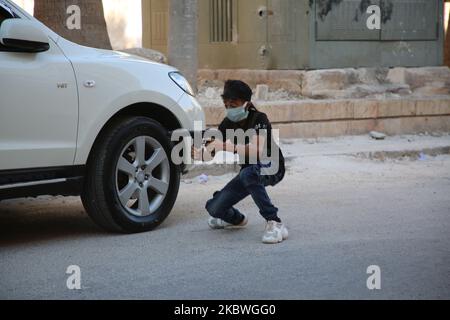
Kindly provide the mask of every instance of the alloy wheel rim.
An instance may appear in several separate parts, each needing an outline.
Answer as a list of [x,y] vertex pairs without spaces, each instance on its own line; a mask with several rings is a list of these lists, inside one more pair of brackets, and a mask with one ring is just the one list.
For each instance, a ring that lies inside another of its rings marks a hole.
[[115,178],[117,195],[122,205],[131,215],[139,217],[145,217],[154,214],[161,206],[168,192],[170,181],[170,166],[168,156],[161,144],[155,139],[149,136],[140,136],[131,140],[122,151],[117,161]]

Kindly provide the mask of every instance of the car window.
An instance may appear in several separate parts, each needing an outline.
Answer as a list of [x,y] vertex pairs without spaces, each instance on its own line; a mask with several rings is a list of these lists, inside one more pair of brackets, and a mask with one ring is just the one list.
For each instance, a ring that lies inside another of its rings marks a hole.
[[13,18],[13,16],[10,12],[3,8],[3,7],[0,3],[0,26],[4,20],[8,19]]
[[4,20],[12,18],[15,18],[15,16],[14,14],[8,6],[2,2],[0,2],[0,25]]

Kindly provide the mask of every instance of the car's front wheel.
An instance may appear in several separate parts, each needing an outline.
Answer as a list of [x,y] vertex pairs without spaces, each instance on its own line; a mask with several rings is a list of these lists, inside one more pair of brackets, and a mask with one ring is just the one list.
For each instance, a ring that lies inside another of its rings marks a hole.
[[109,231],[116,232],[133,233],[149,231],[161,224],[167,217],[171,211],[177,197],[180,183],[180,169],[170,160],[171,148],[171,143],[166,130],[156,121],[142,117],[133,117],[118,121],[110,126],[97,141],[88,163],[84,186],[82,193],[82,201],[89,215],[99,226]]

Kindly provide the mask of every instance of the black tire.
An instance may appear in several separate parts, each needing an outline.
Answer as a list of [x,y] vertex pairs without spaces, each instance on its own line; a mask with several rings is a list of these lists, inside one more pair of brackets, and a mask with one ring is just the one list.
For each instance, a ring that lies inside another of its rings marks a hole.
[[[159,226],[169,215],[177,198],[180,184],[180,168],[170,160],[172,145],[166,129],[159,123],[151,119],[143,117],[131,117],[117,120],[100,136],[96,143],[88,161],[85,179],[81,196],[84,206],[89,215],[96,224],[107,231],[118,233],[137,233],[150,231]],[[147,216],[138,216],[131,214],[120,201],[116,185],[116,167],[122,152],[129,142],[140,136],[148,136],[158,141],[168,156],[170,168],[170,182],[164,199],[156,211]]]

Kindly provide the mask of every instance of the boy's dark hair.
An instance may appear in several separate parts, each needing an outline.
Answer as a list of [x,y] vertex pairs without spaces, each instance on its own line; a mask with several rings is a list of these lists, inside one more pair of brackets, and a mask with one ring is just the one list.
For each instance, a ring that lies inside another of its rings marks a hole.
[[224,91],[222,97],[225,100],[231,100],[238,99],[250,102],[252,97],[253,93],[251,89],[245,82],[238,80],[227,80],[224,87]]

